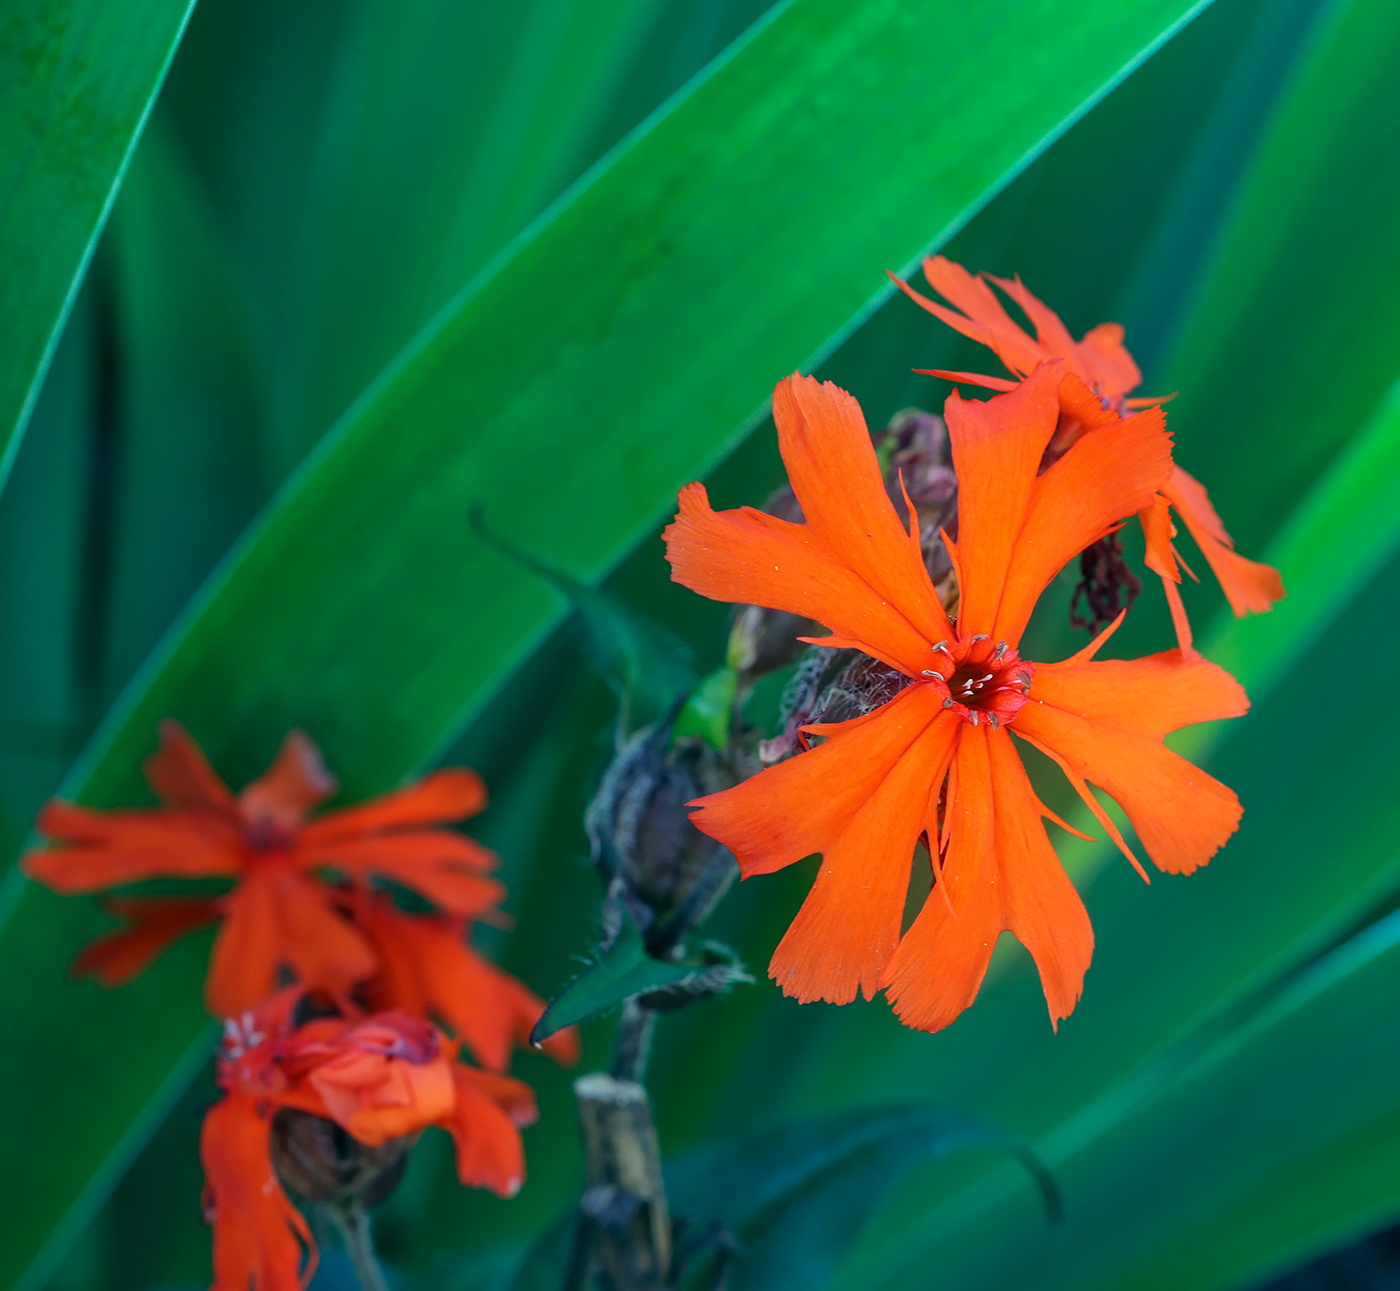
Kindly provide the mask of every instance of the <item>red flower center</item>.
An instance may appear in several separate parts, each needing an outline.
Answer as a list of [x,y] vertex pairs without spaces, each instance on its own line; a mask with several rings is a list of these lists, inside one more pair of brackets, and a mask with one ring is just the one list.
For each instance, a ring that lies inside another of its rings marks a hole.
[[1009,724],[1025,704],[1034,673],[1033,665],[1022,659],[1016,650],[1003,641],[994,643],[981,634],[940,643],[934,648],[942,658],[938,667],[923,674],[945,695],[944,706],[974,727],[984,721],[995,727]]

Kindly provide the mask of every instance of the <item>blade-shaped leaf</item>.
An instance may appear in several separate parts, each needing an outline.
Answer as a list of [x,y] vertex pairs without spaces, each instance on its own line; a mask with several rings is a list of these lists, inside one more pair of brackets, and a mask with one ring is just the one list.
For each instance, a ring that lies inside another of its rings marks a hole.
[[993,1148],[1013,1156],[1030,1176],[1049,1220],[1060,1218],[1060,1192],[1053,1176],[1025,1145],[982,1121],[932,1106],[849,1111],[794,1121],[704,1148],[667,1168],[668,1193],[673,1212],[693,1220],[718,1222],[741,1243],[728,1283],[738,1291],[774,1291],[781,1287],[823,1288],[885,1194],[915,1164],[967,1147]]
[[671,631],[629,607],[625,602],[603,589],[596,588],[547,565],[489,531],[479,511],[472,516],[476,530],[488,544],[555,588],[571,605],[582,628],[582,648],[593,669],[608,682],[620,699],[622,728],[630,730],[660,719],[696,683],[693,651]]
[[7,339],[0,365],[0,487],[4,482],[48,362],[129,159],[193,5],[193,0],[21,0],[7,5],[0,27],[0,193],[0,334]]
[[[1038,0],[970,7],[945,0],[796,0],[777,12],[499,257],[358,402],[200,597],[120,705],[68,785],[94,804],[133,800],[141,791],[135,771],[160,715],[181,716],[235,782],[266,763],[285,728],[302,724],[321,742],[351,796],[388,785],[431,758],[560,616],[560,600],[473,537],[464,517],[472,502],[485,502],[543,560],[587,581],[598,577],[652,524],[677,486],[703,472],[762,406],[775,378],[830,346],[886,292],[882,277],[958,226],[1044,145],[1199,7],[1180,0],[1080,5],[1071,16]],[[47,1188],[1,1184],[0,1209],[26,1217],[3,1255],[21,1268],[72,1201],[71,1181],[86,1178],[115,1145],[111,1126],[138,1111],[193,1037],[194,993],[166,962],[126,991],[108,997],[60,986],[65,962],[94,920],[79,902],[62,903],[13,879],[3,896],[10,915],[0,940],[0,980],[26,982],[11,1030],[62,1022],[75,1044],[101,1026],[136,1032],[156,1017],[129,1086],[109,1091],[102,1108],[24,1065],[5,1068],[0,1131],[12,1143],[61,1121],[73,1144]],[[50,1109],[44,1126],[24,1114],[40,1088]]]
[[709,985],[711,979],[722,979],[726,987],[740,980],[750,980],[733,957],[709,950],[709,942],[700,957],[667,961],[650,955],[638,930],[624,917],[621,929],[610,945],[590,962],[550,1003],[532,1031],[529,1041],[536,1046],[564,1028],[607,1014],[635,996],[661,991],[682,993],[690,984]]

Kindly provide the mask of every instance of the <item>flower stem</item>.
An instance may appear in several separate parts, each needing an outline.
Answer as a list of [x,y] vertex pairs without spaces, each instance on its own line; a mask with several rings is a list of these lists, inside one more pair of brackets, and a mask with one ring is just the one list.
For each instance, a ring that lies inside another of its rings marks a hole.
[[656,1020],[656,1012],[633,998],[623,1005],[615,1035],[610,1074],[616,1079],[644,1083]]
[[325,1211],[340,1235],[343,1246],[353,1265],[361,1291],[390,1291],[374,1250],[368,1213],[358,1201],[343,1205],[327,1204]]

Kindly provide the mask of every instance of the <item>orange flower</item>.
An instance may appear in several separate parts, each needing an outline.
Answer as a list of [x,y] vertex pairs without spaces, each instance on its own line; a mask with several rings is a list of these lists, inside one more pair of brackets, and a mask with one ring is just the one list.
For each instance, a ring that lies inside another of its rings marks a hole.
[[[1084,434],[1119,422],[1126,410],[1154,405],[1158,400],[1124,398],[1142,382],[1140,370],[1123,344],[1124,329],[1116,323],[1099,324],[1076,343],[1058,316],[1016,280],[991,278],[1023,311],[1037,331],[1034,340],[1010,316],[987,283],[952,261],[938,256],[926,258],[922,268],[931,287],[955,307],[949,308],[924,296],[892,274],[893,282],[919,305],[967,337],[993,350],[1011,372],[1024,379],[1042,362],[1058,360],[1063,364],[1060,424],[1049,446],[1049,457],[1058,456]],[[1236,615],[1267,612],[1285,594],[1277,569],[1238,555],[1202,484],[1176,465],[1140,515],[1147,538],[1146,565],[1162,578],[1181,649],[1191,647],[1191,633],[1178,590],[1184,563],[1170,541],[1176,535],[1167,508],[1175,509],[1200,548]],[[1016,383],[973,374],[931,370],[931,374],[1005,391]]]
[[[1135,661],[1092,661],[1121,618],[1074,658],[1050,666],[1023,661],[1016,649],[1037,597],[1066,561],[1151,501],[1171,472],[1170,446],[1159,407],[1125,418],[1112,435],[1085,435],[1042,473],[1041,462],[1059,421],[1063,364],[1046,363],[1012,391],[983,403],[950,396],[945,411],[959,484],[959,541],[949,544],[960,591],[959,619],[951,623],[925,571],[916,516],[905,532],[887,495],[859,405],[838,388],[796,375],[779,383],[772,399],[780,447],[806,523],[790,523],[751,509],[714,513],[701,484],[687,485],[666,538],[674,579],[711,598],[791,611],[825,624],[832,634],[814,643],[862,650],[903,673],[909,682],[888,704],[854,721],[804,728],[823,742],[727,791],[696,800],[695,824],[733,850],[747,878],[821,852],[823,862],[812,891],[773,956],[769,973],[798,1000],[844,1002],[884,987],[904,1022],[929,1031],[948,1025],[975,998],[999,933],[1009,929],[1036,959],[1053,1024],[1073,1011],[1094,944],[1087,913],[1049,843],[1041,817],[1058,820],[1036,797],[1011,738],[1011,731],[1055,758],[1120,847],[1138,864],[1085,783],[1091,779],[1119,802],[1158,868],[1183,874],[1206,862],[1236,828],[1242,810],[1234,793],[1163,746],[1167,731],[1245,712],[1247,698],[1225,671],[1179,648]],[[904,937],[900,937],[914,847],[922,836],[930,842],[935,890]]]
[[206,1116],[200,1144],[207,1183],[206,1210],[214,1223],[215,1291],[281,1291],[301,1285],[315,1265],[315,1247],[308,1228],[286,1196],[271,1164],[272,1115],[284,1107],[331,1119],[358,1141],[372,1148],[436,1125],[453,1134],[460,1180],[511,1197],[524,1181],[524,1163],[519,1128],[535,1120],[535,1101],[530,1087],[506,1076],[478,1071],[451,1061],[455,1049],[432,1024],[395,1012],[359,1017],[322,1017],[294,1026],[294,1013],[304,993],[297,987],[273,997],[261,1008],[226,1023],[217,1079],[227,1094]]
[[[451,915],[409,915],[399,910],[382,893],[355,892],[349,911],[356,925],[367,935],[380,961],[380,971],[363,988],[371,1008],[396,1010],[442,1021],[482,1066],[498,1072],[507,1069],[513,1046],[526,1047],[532,1029],[544,1010],[544,1002],[518,980],[478,954],[466,940],[466,919]],[[579,1059],[577,1030],[569,1028],[554,1035],[541,1046],[558,1061],[569,1066]]]
[[62,893],[88,892],[157,877],[234,877],[237,886],[204,911],[189,903],[128,899],[115,908],[136,926],[94,942],[74,966],[112,984],[134,976],[174,939],[215,915],[222,918],[206,984],[206,1004],[218,1016],[239,1015],[275,990],[283,967],[305,985],[343,994],[376,969],[376,960],[365,938],[332,908],[336,889],[317,881],[315,871],[330,866],[362,886],[375,874],[397,881],[458,916],[477,916],[493,907],[505,890],[485,873],[497,863],[492,853],[457,832],[434,827],[474,815],[486,803],[481,778],[466,769],[443,769],[402,790],[308,820],[306,815],[337,788],[315,745],[299,731],[288,734],[270,770],[234,797],[178,722],[161,726],[161,747],[145,764],[146,777],[163,807],[102,812],[53,799],[36,822],[50,844],[24,856],[26,873]]

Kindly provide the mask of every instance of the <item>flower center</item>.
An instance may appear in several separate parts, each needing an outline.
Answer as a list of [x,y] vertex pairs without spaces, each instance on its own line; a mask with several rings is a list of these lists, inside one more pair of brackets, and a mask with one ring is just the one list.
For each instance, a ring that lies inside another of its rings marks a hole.
[[1004,641],[994,643],[981,634],[951,642],[938,642],[934,648],[940,659],[939,664],[923,673],[944,695],[943,707],[975,727],[984,721],[993,727],[1008,725],[1025,704],[1034,673],[1034,668]]

